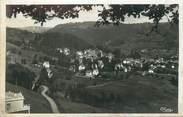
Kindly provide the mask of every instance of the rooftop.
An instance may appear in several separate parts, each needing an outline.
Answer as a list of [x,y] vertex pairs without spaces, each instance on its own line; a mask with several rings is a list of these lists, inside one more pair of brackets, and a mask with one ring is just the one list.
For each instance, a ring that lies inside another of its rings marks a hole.
[[9,91],[5,93],[5,97],[6,101],[15,100],[23,100],[24,98],[24,97],[21,92],[17,93],[11,92]]

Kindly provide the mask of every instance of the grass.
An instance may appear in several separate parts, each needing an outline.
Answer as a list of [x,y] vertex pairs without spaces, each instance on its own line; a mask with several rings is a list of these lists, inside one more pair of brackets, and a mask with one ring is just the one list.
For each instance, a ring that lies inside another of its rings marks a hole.
[[153,113],[153,112],[160,113],[160,108],[163,107],[167,107],[173,109],[173,112],[177,112],[178,100],[178,90],[176,86],[172,85],[169,81],[160,79],[154,79],[151,77],[147,77],[135,76],[131,76],[129,79],[120,81],[115,81],[109,84],[102,86],[98,87],[88,88],[88,92],[89,91],[93,94],[98,95],[102,92],[107,93],[108,95],[112,93],[115,95],[120,95],[122,102],[121,101],[121,106],[116,106],[116,108],[114,103],[113,107],[114,111],[119,112],[130,112]]
[[[90,100],[93,101],[96,99],[91,99],[96,96],[101,98],[103,93],[104,93],[106,97],[104,98],[108,98],[112,95],[110,94],[114,95],[115,99],[114,101],[106,102],[104,100],[104,102],[94,103],[90,105],[90,103],[86,103],[80,99],[80,101],[72,101],[63,97],[63,94],[58,90],[52,95],[51,96],[53,97],[57,104],[61,112],[66,113],[124,113],[162,113],[160,110],[161,107],[172,108],[175,114],[178,110],[178,90],[177,86],[172,85],[170,81],[166,78],[162,79],[154,78],[150,76],[147,76],[143,77],[139,75],[135,74],[133,75],[132,75],[127,79],[120,80],[116,81],[104,82],[104,81],[99,83],[99,84],[103,84],[104,83],[104,85],[100,85],[92,87],[86,87],[86,91],[91,94],[91,96]],[[92,86],[92,81],[88,79],[83,79],[77,78],[79,79],[74,79],[78,81],[76,82],[84,83],[84,81],[87,85],[91,84]],[[120,102],[116,101],[117,96],[118,97],[120,97]],[[71,84],[72,80],[68,80]],[[55,81],[59,84],[61,83],[57,81]]]
[[98,113],[111,112],[111,110],[108,110],[104,108],[99,108],[85,104],[81,103],[73,102],[67,99],[66,99],[59,95],[59,92],[58,92],[54,95],[56,95],[54,100],[55,100],[57,104],[60,111],[60,112],[65,113]]
[[25,99],[25,104],[29,104],[31,105],[31,109],[30,112],[33,113],[50,113],[51,111],[50,105],[49,104],[45,98],[41,95],[37,93],[32,91],[19,86],[16,86],[7,82],[6,83],[6,91],[21,92],[22,92],[23,95]]

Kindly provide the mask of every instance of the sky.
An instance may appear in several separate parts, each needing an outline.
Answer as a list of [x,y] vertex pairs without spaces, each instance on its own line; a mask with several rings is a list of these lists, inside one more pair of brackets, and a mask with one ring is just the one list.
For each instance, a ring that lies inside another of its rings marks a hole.
[[[47,20],[46,23],[43,24],[43,27],[53,27],[59,24],[71,23],[80,22],[97,21],[98,17],[98,10],[102,10],[102,7],[101,7],[97,6],[99,7],[95,7],[90,11],[80,11],[79,14],[79,18],[71,19],[63,19],[55,18],[51,20]],[[7,18],[7,26],[10,27],[20,27],[37,26],[41,26],[41,24],[40,23],[36,24],[34,24],[35,20],[32,20],[30,17],[26,18],[21,14],[19,14],[18,13],[17,18],[11,17],[13,18]],[[137,23],[152,22],[152,20],[150,20],[146,17],[141,16],[143,17],[139,18],[127,17],[126,18],[124,23]],[[164,17],[162,21],[163,22],[167,22],[167,19]]]

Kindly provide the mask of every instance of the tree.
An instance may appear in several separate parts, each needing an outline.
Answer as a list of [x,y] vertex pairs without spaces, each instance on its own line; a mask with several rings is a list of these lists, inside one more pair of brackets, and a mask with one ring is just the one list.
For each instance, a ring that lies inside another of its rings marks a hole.
[[120,48],[116,48],[113,52],[113,53],[116,58],[120,58],[121,56],[121,49]]
[[37,61],[38,56],[39,55],[35,54],[32,61],[32,64],[38,64],[38,59]]
[[46,68],[43,67],[40,72],[39,79],[42,83],[43,82],[47,80],[48,78],[48,74]]
[[141,57],[140,53],[136,50],[131,50],[131,52],[129,56],[136,59],[142,58]]
[[[79,16],[78,14],[80,10],[91,10],[93,5],[7,5],[6,7],[7,13],[6,11],[6,16],[10,18],[13,16],[16,18],[16,17],[18,13],[22,13],[25,17],[31,17],[34,21],[35,19],[35,23],[41,23],[42,26],[45,21],[46,23],[46,20],[50,20],[54,18],[55,17],[57,17],[61,19],[70,18],[75,18]],[[54,11],[54,13],[53,14],[49,14],[47,13],[52,11]]]
[[164,16],[167,17],[168,21],[172,24],[178,24],[179,20],[179,13],[178,4],[164,5],[161,4],[157,5],[153,4],[153,5],[148,4],[144,5],[125,5],[119,4],[121,5],[109,5],[109,8],[107,8],[103,5],[7,5],[6,8],[6,16],[9,18],[13,17],[12,16],[16,17],[18,13],[22,13],[25,17],[31,17],[34,21],[35,19],[35,23],[41,23],[42,26],[47,20],[51,20],[55,17],[62,19],[74,18],[78,18],[79,16],[79,11],[87,11],[91,10],[95,6],[102,6],[104,10],[98,11],[98,14],[99,20],[97,21],[95,26],[106,25],[110,24],[119,25],[119,24],[124,22],[127,15],[129,17],[139,18],[143,16],[147,17],[154,22],[154,25],[151,30],[150,33],[153,31],[158,32],[158,25]]
[[7,81],[16,85],[21,86],[25,88],[30,89],[32,85],[32,81],[34,80],[35,74],[28,69],[19,64],[9,64],[11,65],[7,65],[7,69],[8,69],[6,73],[6,79]]

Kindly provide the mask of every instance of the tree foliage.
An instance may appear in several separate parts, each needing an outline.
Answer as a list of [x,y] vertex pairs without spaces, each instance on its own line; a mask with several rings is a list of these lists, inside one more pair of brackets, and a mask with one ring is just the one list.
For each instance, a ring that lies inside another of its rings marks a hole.
[[13,17],[12,16],[16,17],[18,13],[22,13],[24,17],[31,17],[34,21],[35,19],[35,23],[41,23],[42,26],[47,20],[51,20],[55,17],[62,19],[74,18],[78,18],[79,16],[79,12],[82,11],[87,11],[92,10],[94,6],[102,6],[104,10],[98,11],[98,14],[99,20],[96,21],[96,25],[94,26],[100,26],[101,24],[105,25],[106,24],[110,24],[119,25],[119,24],[124,22],[126,18],[126,17],[130,17],[139,18],[143,16],[147,17],[150,19],[148,20],[153,20],[154,24],[152,31],[157,31],[159,22],[161,21],[164,16],[167,17],[168,21],[172,24],[178,24],[179,20],[178,20],[179,15],[178,6],[177,4],[165,5],[160,4],[158,5],[152,5],[148,4],[144,5],[109,5],[109,8],[107,8],[103,5],[93,5],[89,4],[91,5],[7,5],[6,10],[7,10],[6,15],[9,18]]
[[[41,23],[42,26],[45,21],[46,23],[46,20],[50,20],[54,18],[55,17],[57,17],[61,19],[74,18],[78,18],[79,16],[79,11],[84,10],[88,11],[91,10],[92,10],[92,5],[7,5],[6,8],[6,16],[9,18],[11,18],[13,15],[16,19],[17,14],[22,13],[24,17],[31,17],[34,21],[35,19],[35,23]],[[54,13],[51,13],[52,12]]]
[[34,80],[35,74],[28,69],[18,64],[8,64],[6,70],[7,68],[6,72],[7,70],[6,75],[6,81],[7,81],[13,84],[24,87],[24,88],[31,89],[32,85],[32,81]]

